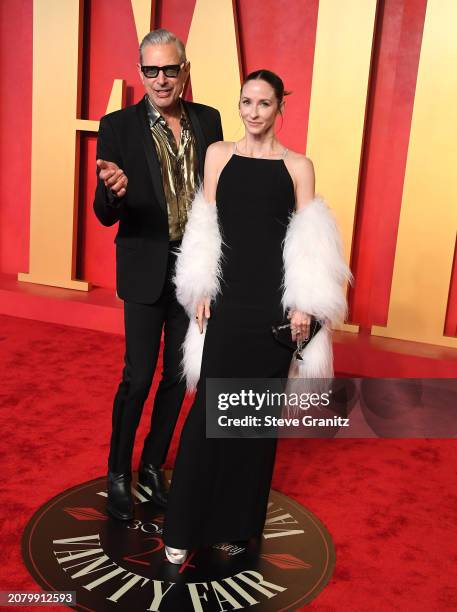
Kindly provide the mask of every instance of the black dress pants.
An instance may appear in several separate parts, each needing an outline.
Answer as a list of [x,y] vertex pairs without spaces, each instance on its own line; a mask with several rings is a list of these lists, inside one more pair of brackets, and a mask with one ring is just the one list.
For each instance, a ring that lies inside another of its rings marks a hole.
[[[163,371],[155,397],[149,433],[145,440],[142,455],[143,461],[159,467],[164,463],[185,394],[186,386],[181,374],[182,346],[188,326],[188,318],[182,306],[177,302],[172,278],[174,271],[176,257],[170,248],[167,273],[163,291],[158,301],[152,304],[142,304],[124,301],[125,340],[126,345],[123,374],[114,401],[112,419],[112,432],[108,465],[109,470],[113,472],[130,472],[136,431],[140,420],[144,404],[149,393],[159,353],[162,330],[164,334]],[[177,245],[171,243],[170,247]]]

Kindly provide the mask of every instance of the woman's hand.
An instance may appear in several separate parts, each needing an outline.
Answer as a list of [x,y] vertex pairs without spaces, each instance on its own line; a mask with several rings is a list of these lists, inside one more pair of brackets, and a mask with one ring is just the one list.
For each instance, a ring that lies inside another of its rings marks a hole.
[[210,298],[206,298],[197,303],[196,312],[196,319],[199,327],[200,333],[203,333],[204,320],[210,318]]
[[302,312],[298,310],[291,310],[288,315],[289,320],[290,320],[292,340],[295,341],[305,340],[309,336],[311,317],[311,315]]

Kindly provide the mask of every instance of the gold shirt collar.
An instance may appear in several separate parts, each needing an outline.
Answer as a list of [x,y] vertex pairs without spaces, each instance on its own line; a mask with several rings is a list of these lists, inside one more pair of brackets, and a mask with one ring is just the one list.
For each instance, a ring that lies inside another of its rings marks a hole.
[[[160,121],[161,125],[166,126],[168,125],[165,119],[151,101],[148,95],[146,93],[145,97],[147,109],[149,124],[151,129],[155,125],[157,121]],[[181,113],[180,118],[180,122],[183,127],[188,127],[188,122],[186,112],[183,104],[181,99],[179,99],[180,109]]]

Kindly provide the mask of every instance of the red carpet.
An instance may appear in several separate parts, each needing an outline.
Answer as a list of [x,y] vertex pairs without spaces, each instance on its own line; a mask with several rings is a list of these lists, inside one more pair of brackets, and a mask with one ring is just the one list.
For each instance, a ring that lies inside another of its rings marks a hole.
[[[326,524],[334,539],[337,558],[334,576],[326,588],[306,609],[323,611],[430,611],[453,610],[457,608],[456,564],[457,560],[457,450],[455,440],[281,440],[272,486],[306,506]],[[40,590],[24,568],[20,552],[20,539],[26,523],[39,506],[64,489],[104,474],[106,470],[112,401],[122,365],[123,339],[119,336],[0,315],[0,362],[3,381],[0,394],[2,445],[2,485],[1,566],[0,590]],[[150,413],[149,401],[138,434],[134,468],[136,468]],[[167,467],[173,464],[177,439],[175,435]]]

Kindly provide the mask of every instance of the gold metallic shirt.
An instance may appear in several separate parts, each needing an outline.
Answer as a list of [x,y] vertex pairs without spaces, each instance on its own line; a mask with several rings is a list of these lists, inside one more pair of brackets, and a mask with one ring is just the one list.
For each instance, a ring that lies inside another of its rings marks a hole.
[[181,240],[186,225],[188,208],[193,198],[196,187],[198,164],[195,141],[190,122],[181,102],[181,132],[179,146],[176,142],[173,132],[157,109],[152,104],[148,96],[145,96],[150,127],[153,140],[161,168],[163,185],[167,204],[169,232],[169,241]]

